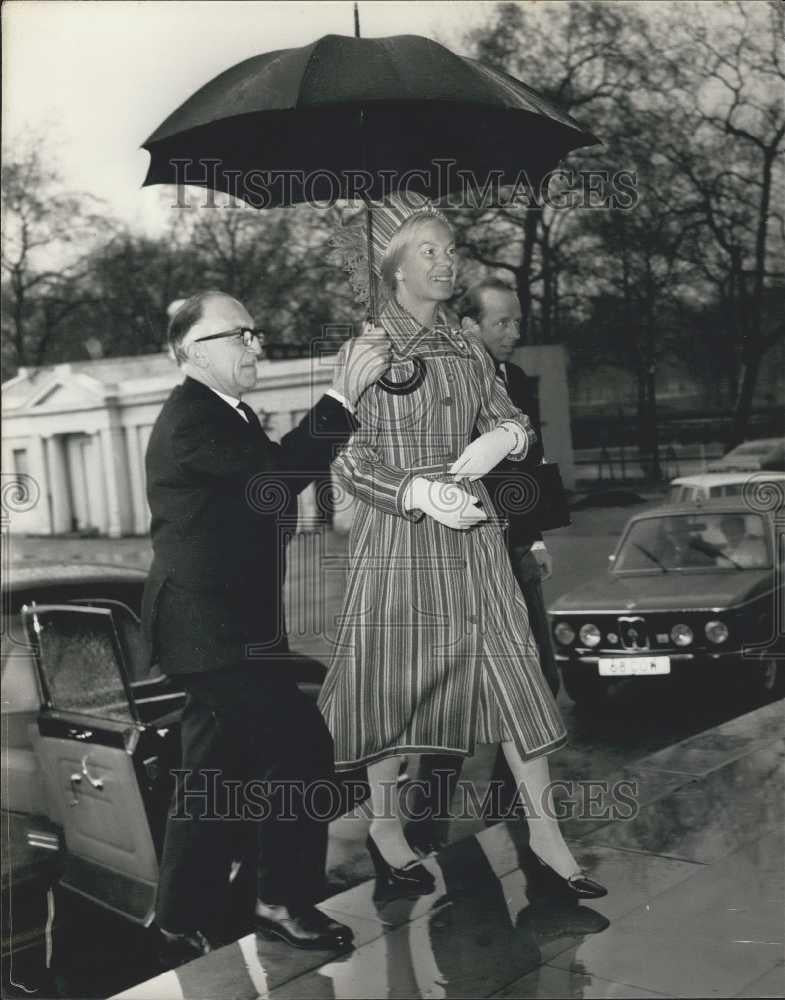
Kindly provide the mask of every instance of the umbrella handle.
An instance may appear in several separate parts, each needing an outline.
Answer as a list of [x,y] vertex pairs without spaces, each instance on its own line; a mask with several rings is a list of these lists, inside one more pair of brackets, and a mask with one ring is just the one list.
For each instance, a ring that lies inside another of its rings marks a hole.
[[[377,326],[377,314],[376,291],[373,263],[373,223],[372,208],[370,200],[365,196],[367,222],[366,223],[367,254],[368,268],[368,285],[369,295],[368,314],[367,319],[373,326]],[[365,112],[363,110],[362,114],[364,119]]]

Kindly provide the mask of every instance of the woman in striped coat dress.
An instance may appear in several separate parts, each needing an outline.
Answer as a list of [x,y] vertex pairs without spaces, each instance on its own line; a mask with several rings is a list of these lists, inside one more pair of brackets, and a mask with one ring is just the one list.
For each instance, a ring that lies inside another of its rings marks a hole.
[[[481,478],[504,457],[524,459],[532,433],[527,417],[510,402],[483,347],[447,325],[439,307],[453,292],[456,260],[452,233],[445,216],[410,195],[374,210],[374,234],[381,275],[390,294],[379,320],[391,341],[393,363],[384,380],[367,390],[358,405],[359,429],[333,464],[333,470],[357,500],[350,540],[350,571],[332,661],[318,702],[334,738],[337,770],[368,765],[373,817],[368,844],[376,862],[402,884],[429,891],[430,875],[417,861],[389,804],[402,753],[431,752],[471,755],[477,742],[501,742],[517,782],[525,781],[528,797],[537,802],[549,779],[545,756],[563,745],[567,733],[540,668],[524,601],[510,566],[500,525],[484,513],[493,510]],[[532,847],[566,876],[577,868],[554,820],[544,817],[532,824]],[[475,427],[480,436],[470,443]]]

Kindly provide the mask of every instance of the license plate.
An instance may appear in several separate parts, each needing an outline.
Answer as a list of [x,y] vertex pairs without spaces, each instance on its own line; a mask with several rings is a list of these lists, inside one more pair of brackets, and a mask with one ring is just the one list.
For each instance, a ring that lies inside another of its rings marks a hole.
[[670,658],[666,656],[655,656],[653,657],[607,658],[599,660],[599,672],[600,676],[661,675],[670,673]]

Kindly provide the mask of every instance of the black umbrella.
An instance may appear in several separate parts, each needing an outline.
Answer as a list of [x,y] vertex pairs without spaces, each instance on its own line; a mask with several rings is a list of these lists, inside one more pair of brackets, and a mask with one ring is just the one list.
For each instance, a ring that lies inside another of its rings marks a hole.
[[[431,197],[455,187],[457,167],[473,173],[481,185],[492,170],[502,183],[514,183],[523,170],[534,182],[571,150],[599,141],[557,106],[526,85],[500,71],[459,55],[422,36],[404,35],[370,40],[329,34],[304,47],[267,53],[242,61],[203,86],[165,120],[144,144],[152,158],[145,183],[192,183],[236,195],[258,208],[362,196],[378,201],[404,183]],[[429,177],[405,177],[411,170],[426,170]],[[367,186],[354,173],[368,172]],[[282,175],[264,180],[263,173]]]
[[236,196],[259,208],[340,199],[379,200],[402,188],[439,199],[461,186],[527,183],[535,184],[569,151],[599,141],[560,108],[515,78],[455,53],[423,36],[407,35],[370,39],[329,34],[304,47],[267,53],[242,61],[203,86],[165,120],[143,145],[152,157],[145,184],[193,184]]

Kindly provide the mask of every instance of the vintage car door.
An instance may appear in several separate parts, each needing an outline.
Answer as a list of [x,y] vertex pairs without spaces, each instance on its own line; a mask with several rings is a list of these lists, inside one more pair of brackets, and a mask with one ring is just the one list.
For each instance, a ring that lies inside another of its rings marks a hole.
[[141,723],[110,608],[33,604],[21,610],[35,652],[43,696],[35,747],[50,795],[59,807],[67,852],[61,885],[146,926],[153,920],[158,864],[154,831],[159,820],[152,813],[156,790],[161,784],[161,751],[169,731]]

